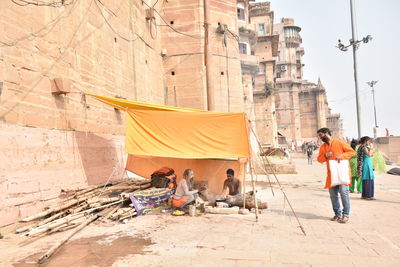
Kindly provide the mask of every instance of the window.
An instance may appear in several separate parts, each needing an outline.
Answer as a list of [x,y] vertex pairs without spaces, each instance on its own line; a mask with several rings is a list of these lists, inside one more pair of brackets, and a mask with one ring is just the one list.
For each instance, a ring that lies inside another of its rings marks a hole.
[[245,12],[244,8],[238,7],[237,10],[237,18],[240,20],[245,21]]
[[258,34],[261,35],[265,35],[265,25],[263,24],[258,24]]
[[239,50],[240,54],[248,54],[247,51],[247,44],[245,43],[239,43]]

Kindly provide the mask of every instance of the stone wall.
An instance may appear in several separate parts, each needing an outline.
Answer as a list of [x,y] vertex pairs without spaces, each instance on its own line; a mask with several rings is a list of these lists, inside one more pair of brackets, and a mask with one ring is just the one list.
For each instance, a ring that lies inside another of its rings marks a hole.
[[[124,167],[123,141],[124,137],[124,114],[81,93],[89,93],[140,101],[163,104],[165,97],[160,35],[158,27],[146,20],[145,13],[147,6],[140,1],[91,1],[73,1],[71,5],[56,8],[43,6],[19,6],[10,1],[0,1],[0,82],[4,83],[0,98],[0,143],[0,200],[0,226],[36,212],[57,196],[61,189],[70,189],[90,184],[103,183],[109,178],[116,179],[121,177]],[[66,84],[70,84],[69,94],[52,95],[56,77]],[[163,24],[158,16],[155,24]],[[151,5],[157,1],[148,1]],[[160,2],[154,8],[160,8]]]
[[400,165],[400,136],[390,136],[386,137],[379,137],[374,140],[374,144],[373,144],[377,149],[385,154],[390,160],[391,161],[398,165]]
[[[206,80],[206,73],[204,57],[204,8],[202,0],[179,0],[164,3],[163,8],[167,22],[179,31],[187,33],[187,35],[183,35],[166,26],[162,28],[162,45],[166,53],[163,61],[165,69],[166,90],[168,95],[168,104],[181,106],[190,108],[207,109],[226,112],[244,112],[244,100],[238,44],[233,34],[237,35],[236,6],[236,1],[231,0],[227,1],[218,0],[208,1],[208,8],[210,13],[209,26],[209,46],[211,53],[209,60],[211,68],[211,90],[207,93]],[[222,28],[226,24],[230,32],[222,33],[217,28]],[[207,105],[208,98],[213,98],[213,108]]]

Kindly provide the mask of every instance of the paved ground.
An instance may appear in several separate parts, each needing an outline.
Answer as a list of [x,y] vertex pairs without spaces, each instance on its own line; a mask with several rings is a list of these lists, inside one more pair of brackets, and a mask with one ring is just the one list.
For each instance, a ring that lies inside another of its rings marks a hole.
[[[351,216],[348,224],[341,224],[328,220],[333,215],[327,190],[322,189],[325,177],[325,166],[317,163],[311,166],[306,164],[306,159],[294,159],[299,175],[279,175],[278,177],[307,234],[303,235],[293,214],[283,200],[283,196],[275,183],[273,187],[275,192],[274,198],[268,185],[264,182],[257,185],[261,199],[268,202],[270,208],[258,217],[260,221],[256,222],[254,214],[244,215],[214,215],[210,214],[197,217],[174,217],[170,215],[149,215],[134,219],[126,224],[98,224],[90,225],[77,235],[43,266],[219,266],[400,266],[400,176],[377,175],[376,184],[376,201],[361,200],[359,194],[351,194]],[[62,233],[32,241],[11,235],[0,241],[0,266],[35,266],[31,262],[36,259],[65,233]]]

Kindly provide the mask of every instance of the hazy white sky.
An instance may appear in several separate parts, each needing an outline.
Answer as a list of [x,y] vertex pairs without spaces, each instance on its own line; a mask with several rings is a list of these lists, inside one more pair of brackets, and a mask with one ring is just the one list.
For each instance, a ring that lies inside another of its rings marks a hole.
[[[351,37],[350,8],[350,0],[271,0],[271,8],[275,14],[275,23],[279,22],[282,17],[289,17],[294,19],[296,25],[302,28],[301,34],[305,51],[303,61],[305,65],[303,78],[316,83],[319,76],[327,90],[328,102],[334,113],[341,113],[343,120],[345,135],[351,137],[357,137],[356,109],[352,51],[343,52],[336,48],[338,39],[341,39],[343,43],[348,44]],[[355,0],[357,38],[360,39],[369,34],[373,36],[373,40],[366,44],[362,43],[357,51],[359,87],[361,94],[362,135],[373,136],[374,118],[371,88],[365,82],[378,79],[375,88],[376,105],[377,111],[378,135],[385,135],[385,128],[389,128],[390,134],[400,135],[400,72],[398,68],[400,63],[400,1],[396,0]]]

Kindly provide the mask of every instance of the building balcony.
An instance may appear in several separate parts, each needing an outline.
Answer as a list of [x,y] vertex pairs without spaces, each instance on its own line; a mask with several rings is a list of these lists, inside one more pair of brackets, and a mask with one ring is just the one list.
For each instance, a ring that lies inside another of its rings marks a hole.
[[294,43],[300,45],[302,42],[302,38],[296,37],[285,37],[285,42],[288,43]]

